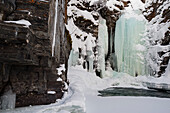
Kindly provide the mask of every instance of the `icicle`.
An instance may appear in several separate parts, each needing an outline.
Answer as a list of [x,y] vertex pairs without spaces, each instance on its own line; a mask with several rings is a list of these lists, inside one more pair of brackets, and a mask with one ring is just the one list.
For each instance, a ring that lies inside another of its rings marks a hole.
[[56,30],[57,18],[57,14],[58,10],[57,12],[58,4],[58,0],[56,0],[55,4],[56,2],[55,7],[55,13],[54,26],[54,31],[53,36],[52,49],[52,56],[54,56],[55,48],[54,50],[55,46],[55,42],[56,34]]

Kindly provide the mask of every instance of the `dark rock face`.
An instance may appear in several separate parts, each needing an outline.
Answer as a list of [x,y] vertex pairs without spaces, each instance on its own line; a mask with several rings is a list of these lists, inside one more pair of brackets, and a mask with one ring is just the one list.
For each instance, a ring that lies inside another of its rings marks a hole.
[[16,7],[15,2],[15,0],[1,0],[0,3],[0,20],[5,20],[8,15],[14,11]]
[[[153,29],[149,29],[147,30],[147,34],[149,38],[149,42],[150,44],[149,48],[152,48],[156,50],[156,48],[159,44],[160,45],[158,49],[154,52],[149,54],[150,55],[150,59],[149,59],[152,63],[153,64],[159,68],[156,69],[152,67],[154,66],[149,64],[151,68],[151,75],[158,77],[164,75],[165,71],[167,68],[168,63],[170,58],[170,48],[168,47],[170,43],[170,35],[169,29],[170,31],[170,27],[168,24],[170,21],[170,14],[169,7],[170,3],[166,0],[162,0],[160,1],[156,0],[155,2],[148,1],[147,6],[144,12],[144,14],[146,18],[149,22],[149,27],[147,28],[155,28],[155,32]],[[163,31],[159,30],[164,27],[164,29]],[[153,33],[154,31],[154,34],[158,34],[157,35],[153,35]],[[159,34],[164,34],[160,36],[159,35]],[[166,27],[167,25],[167,28],[165,28]],[[156,56],[157,54],[157,58]],[[167,49],[164,49],[165,48]]]
[[[63,94],[65,85],[64,85],[67,80],[67,70],[60,75],[58,73],[56,69],[60,67],[60,64],[64,64],[67,69],[67,62],[71,48],[71,44],[69,32],[65,30],[65,22],[67,22],[66,18],[67,8],[67,1],[63,0],[58,0],[58,15],[56,27],[55,46],[55,53],[52,57],[52,46],[54,30],[55,5],[55,1],[51,0],[44,2],[38,2],[40,1],[33,2],[30,0],[16,0],[16,10],[11,14],[7,16],[6,20],[13,21],[24,19],[29,21],[32,25],[25,27],[24,25],[11,23],[0,22],[0,97],[10,90],[16,94],[16,107],[32,105],[48,104],[54,102],[58,99],[62,98]],[[47,94],[47,91],[55,91],[57,94]],[[60,77],[63,81],[56,81]],[[1,107],[1,101],[0,104]]]

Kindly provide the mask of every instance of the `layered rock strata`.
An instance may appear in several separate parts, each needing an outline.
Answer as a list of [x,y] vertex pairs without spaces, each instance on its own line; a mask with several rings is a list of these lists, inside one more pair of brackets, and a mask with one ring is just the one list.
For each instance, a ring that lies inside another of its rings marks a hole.
[[[56,99],[61,99],[63,95],[64,91],[66,91],[65,86],[67,83],[67,69],[58,69],[62,66],[67,68],[67,62],[69,54],[71,48],[71,44],[69,32],[65,30],[66,15],[67,9],[67,1],[63,0],[58,0],[57,6],[55,6],[55,0],[36,1],[26,0],[16,0],[16,10],[6,17],[6,20],[0,22],[0,83],[1,109],[5,109],[3,102],[11,100],[4,100],[3,96],[8,95],[9,91],[16,96],[16,107],[26,106],[31,105],[48,104],[56,101]],[[52,46],[54,38],[54,31],[55,30],[56,34],[55,35],[54,54],[52,57]],[[17,24],[18,20],[31,23],[31,25],[27,26],[23,23]],[[54,24],[56,13],[58,16],[56,24],[56,28],[54,29]],[[55,92],[55,94],[48,94],[49,90]],[[57,13],[55,7],[57,7]],[[12,102],[6,102],[9,104]]]

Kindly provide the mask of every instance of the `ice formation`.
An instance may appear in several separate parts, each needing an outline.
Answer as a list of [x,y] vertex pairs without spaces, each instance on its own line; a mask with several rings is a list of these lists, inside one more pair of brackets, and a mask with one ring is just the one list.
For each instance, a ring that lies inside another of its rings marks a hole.
[[105,76],[105,55],[107,55],[108,51],[108,33],[106,24],[106,20],[104,19],[100,16],[99,19],[99,24],[98,31],[99,29],[98,34],[98,50],[99,54],[98,57],[98,64],[99,62],[98,70],[100,70],[100,76],[103,77]]
[[141,75],[145,74],[145,68],[144,57],[145,47],[143,44],[142,39],[143,41],[143,37],[142,33],[144,32],[145,28],[145,21],[143,17],[142,19],[140,12],[138,11],[131,11],[133,12],[128,11],[123,14],[116,23],[115,40],[115,51],[117,58],[118,67],[118,71],[127,73],[133,76]]
[[84,7],[83,5],[83,1],[72,0],[67,4],[69,5],[67,14],[68,14],[69,17],[73,17],[68,19],[68,23],[66,26],[66,27],[70,33],[72,40],[72,50],[69,57],[68,66],[84,65],[84,66],[89,72],[93,72],[94,53],[93,49],[96,45],[95,40],[96,42],[96,37],[95,37],[90,33],[86,33],[88,32],[84,31],[77,26],[76,27],[75,22],[76,18],[81,17],[86,20],[90,20],[93,24],[97,26],[98,24],[98,20],[95,20],[93,16],[92,16],[94,12],[90,12],[86,10],[82,10],[76,7],[76,4],[78,4]]
[[55,48],[54,50],[55,46],[55,41],[56,35],[56,31],[57,17],[57,12],[58,4],[58,0],[56,0],[55,5],[55,13],[54,26],[53,38],[52,42],[53,40],[52,45],[52,56],[54,56]]

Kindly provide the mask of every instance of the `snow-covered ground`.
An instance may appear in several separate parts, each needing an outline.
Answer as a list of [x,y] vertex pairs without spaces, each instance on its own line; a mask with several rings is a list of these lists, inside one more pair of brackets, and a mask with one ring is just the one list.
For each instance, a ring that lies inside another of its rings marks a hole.
[[83,112],[90,113],[125,113],[123,112],[132,113],[169,113],[170,111],[170,99],[163,98],[147,97],[124,97],[120,96],[108,97],[101,97],[97,96],[98,94],[97,90],[100,90],[116,84],[123,87],[126,86],[133,87],[133,86],[137,87],[141,87],[140,83],[141,84],[139,79],[130,76],[124,73],[118,73],[114,72],[114,77],[110,77],[104,78],[102,79],[98,77],[93,73],[88,72],[85,70],[80,66],[75,66],[77,67],[73,67],[69,68],[68,79],[69,77],[70,82],[69,91],[65,95],[63,99],[61,100],[56,100],[59,102],[50,105],[32,106],[27,107],[19,108],[12,110],[0,111],[2,113],[85,113]]
[[88,96],[87,99],[86,103],[87,113],[169,113],[170,111],[170,99],[164,99],[148,97],[121,97],[123,96],[116,97],[118,96],[112,97],[106,97]]

